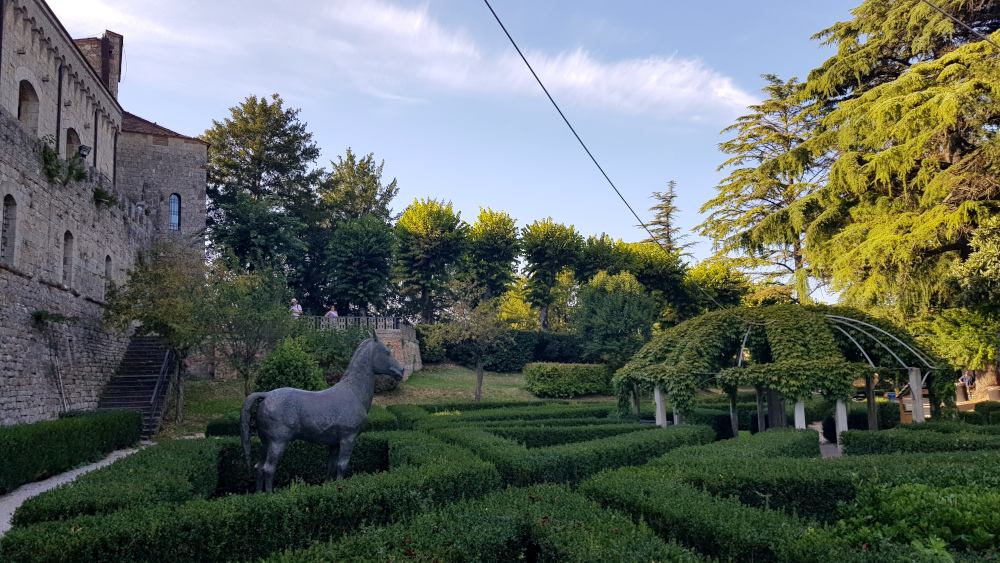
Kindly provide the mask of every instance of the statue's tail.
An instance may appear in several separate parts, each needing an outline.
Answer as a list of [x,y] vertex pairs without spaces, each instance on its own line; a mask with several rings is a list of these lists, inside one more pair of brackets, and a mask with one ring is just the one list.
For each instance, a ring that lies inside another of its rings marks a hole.
[[253,405],[267,396],[267,392],[257,392],[249,395],[246,399],[243,406],[240,419],[241,425],[241,438],[248,470],[252,472],[250,440],[250,418]]

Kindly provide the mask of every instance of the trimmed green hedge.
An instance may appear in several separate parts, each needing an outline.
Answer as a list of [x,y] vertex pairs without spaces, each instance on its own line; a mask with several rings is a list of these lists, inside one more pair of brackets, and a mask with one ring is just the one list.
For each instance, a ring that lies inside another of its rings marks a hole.
[[895,427],[894,431],[927,431],[947,434],[960,433],[968,433],[1000,436],[1000,427],[994,427],[987,425],[976,425],[958,421],[943,421],[929,420],[921,424],[906,424]]
[[847,431],[841,435],[841,441],[845,455],[881,455],[895,453],[921,453],[986,450],[1000,450],[1000,436],[994,436],[964,432],[946,434],[938,432],[889,431]]
[[458,503],[433,513],[422,515],[409,522],[372,530],[331,543],[317,545],[306,550],[274,556],[267,561],[274,563],[338,562],[345,561],[464,561],[486,563],[504,563],[518,561],[563,561],[603,563],[647,561],[692,563],[704,560],[687,550],[663,541],[643,524],[634,524],[629,516],[603,509],[565,487],[548,485],[525,489],[514,489],[492,494],[479,501]]
[[451,443],[466,447],[483,459],[493,463],[507,485],[524,486],[545,482],[558,483],[567,482],[574,483],[603,469],[642,464],[655,457],[682,446],[709,443],[715,437],[710,428],[699,426],[680,426],[652,431],[635,432],[612,437],[550,447],[528,449],[523,445],[477,428],[440,428],[431,430],[432,435]]
[[389,472],[358,476],[320,486],[292,486],[270,494],[232,495],[210,500],[192,500],[180,506],[163,505],[117,512],[106,516],[81,516],[62,522],[46,522],[8,532],[0,541],[0,552],[6,561],[20,562],[133,561],[191,562],[255,560],[283,550],[304,547],[312,542],[342,535],[364,524],[379,525],[438,506],[468,498],[478,498],[502,485],[495,468],[456,448],[441,443],[426,435],[409,433],[405,435],[406,446],[394,455],[399,465]]
[[[441,417],[436,420],[446,420],[454,422],[471,421],[532,420],[566,418],[606,418],[612,409],[609,403],[593,406],[586,403],[578,404],[557,404],[505,409],[494,409],[464,412],[456,416]],[[398,415],[398,411],[394,411]]]
[[221,440],[179,440],[164,442],[135,453],[105,468],[82,475],[75,481],[26,500],[16,511],[12,523],[14,527],[22,527],[44,521],[62,520],[82,515],[109,514],[119,510],[168,503],[180,504],[195,498],[209,498],[215,493],[218,480],[218,459]]
[[100,411],[79,416],[16,426],[0,428],[0,495],[9,492],[26,483],[52,476],[85,463],[97,461],[113,451],[134,445],[140,440],[142,422],[140,413],[136,411]]
[[992,414],[995,412],[1000,412],[1000,402],[994,401],[986,401],[975,404],[974,412],[982,416],[986,420],[990,420],[992,425]]
[[526,388],[536,395],[546,397],[565,397],[570,398],[580,395],[606,393],[610,391],[611,370],[603,364],[570,364],[548,363],[532,363],[524,366],[523,372],[525,377]]
[[638,431],[656,429],[653,425],[632,424],[612,424],[587,426],[499,427],[484,427],[485,430],[498,436],[518,442],[529,448],[539,448],[586,441],[614,436],[618,436]]
[[412,429],[415,423],[426,418],[431,415],[425,409],[415,405],[388,405],[386,410],[397,418],[397,425],[400,430],[408,430]]
[[769,431],[735,439],[721,441],[704,446],[679,448],[658,459],[651,461],[650,466],[666,462],[671,463],[680,458],[687,461],[702,460],[712,460],[722,458],[732,458],[744,460],[770,459],[779,457],[802,458],[820,458],[818,434],[814,430],[774,429]]
[[[879,430],[888,430],[897,427],[900,423],[899,404],[890,402],[877,402],[876,405],[878,418]],[[848,430],[868,430],[867,403],[852,403],[848,411]],[[823,420],[822,427],[824,437],[831,443],[837,443],[835,416],[831,412]]]

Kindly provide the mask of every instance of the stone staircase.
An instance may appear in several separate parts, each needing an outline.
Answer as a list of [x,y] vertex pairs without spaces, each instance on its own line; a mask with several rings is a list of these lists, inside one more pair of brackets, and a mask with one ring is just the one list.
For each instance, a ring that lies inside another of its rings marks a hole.
[[125,409],[142,411],[143,426],[142,439],[148,439],[154,435],[158,429],[170,381],[175,365],[175,358],[173,354],[165,361],[168,352],[155,336],[135,336],[131,340],[117,372],[106,386],[98,403],[98,410],[120,410]]

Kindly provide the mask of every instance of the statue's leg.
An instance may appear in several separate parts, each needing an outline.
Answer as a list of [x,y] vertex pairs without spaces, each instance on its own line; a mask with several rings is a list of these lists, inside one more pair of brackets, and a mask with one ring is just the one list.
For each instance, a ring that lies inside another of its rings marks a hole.
[[276,468],[283,454],[287,444],[285,442],[273,441],[268,444],[267,457],[263,469],[265,490],[268,492],[273,492],[273,484]]
[[340,442],[339,455],[339,459],[337,471],[337,479],[339,480],[343,479],[346,473],[358,433],[354,433],[343,437]]
[[256,492],[261,493],[264,489],[264,470],[267,453],[269,449],[269,442],[263,433],[260,434],[262,445],[258,460],[254,466],[254,471],[256,482]]
[[339,448],[337,445],[331,445],[329,448],[327,472],[326,474],[325,481],[329,481],[333,479],[337,464]]

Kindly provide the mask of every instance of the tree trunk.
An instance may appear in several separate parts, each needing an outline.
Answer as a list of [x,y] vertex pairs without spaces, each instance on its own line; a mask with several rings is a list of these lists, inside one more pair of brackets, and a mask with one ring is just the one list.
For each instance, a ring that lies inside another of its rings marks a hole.
[[177,390],[176,413],[175,420],[177,424],[182,423],[183,417],[184,381],[181,370],[180,360],[178,360],[175,366],[175,373]]
[[421,288],[421,315],[423,323],[428,324],[431,322],[431,301],[430,294],[427,288]]
[[757,403],[757,410],[758,432],[762,432],[766,429],[766,425],[764,411],[764,390],[760,387],[755,387]]
[[768,406],[768,418],[770,422],[770,428],[787,428],[787,417],[782,394],[774,389],[768,388],[767,392]]
[[540,309],[540,331],[544,332],[548,331],[549,327],[548,318],[548,306],[541,306]]
[[738,414],[737,409],[737,389],[735,386],[727,390],[727,393],[729,397],[730,407],[730,420],[734,439],[739,436]]
[[633,384],[631,389],[632,401],[632,409],[633,413],[637,416],[641,416],[640,393],[639,388],[637,384]]
[[486,301],[490,301],[492,298],[492,291],[489,285],[490,284],[485,284],[484,287],[484,291],[483,300]]
[[483,381],[483,360],[482,355],[477,355],[476,362],[476,372],[477,378],[475,396],[475,402],[481,402]]
[[866,395],[868,419],[868,430],[878,430],[878,421],[875,397],[875,384],[874,375],[870,374],[866,376]]

